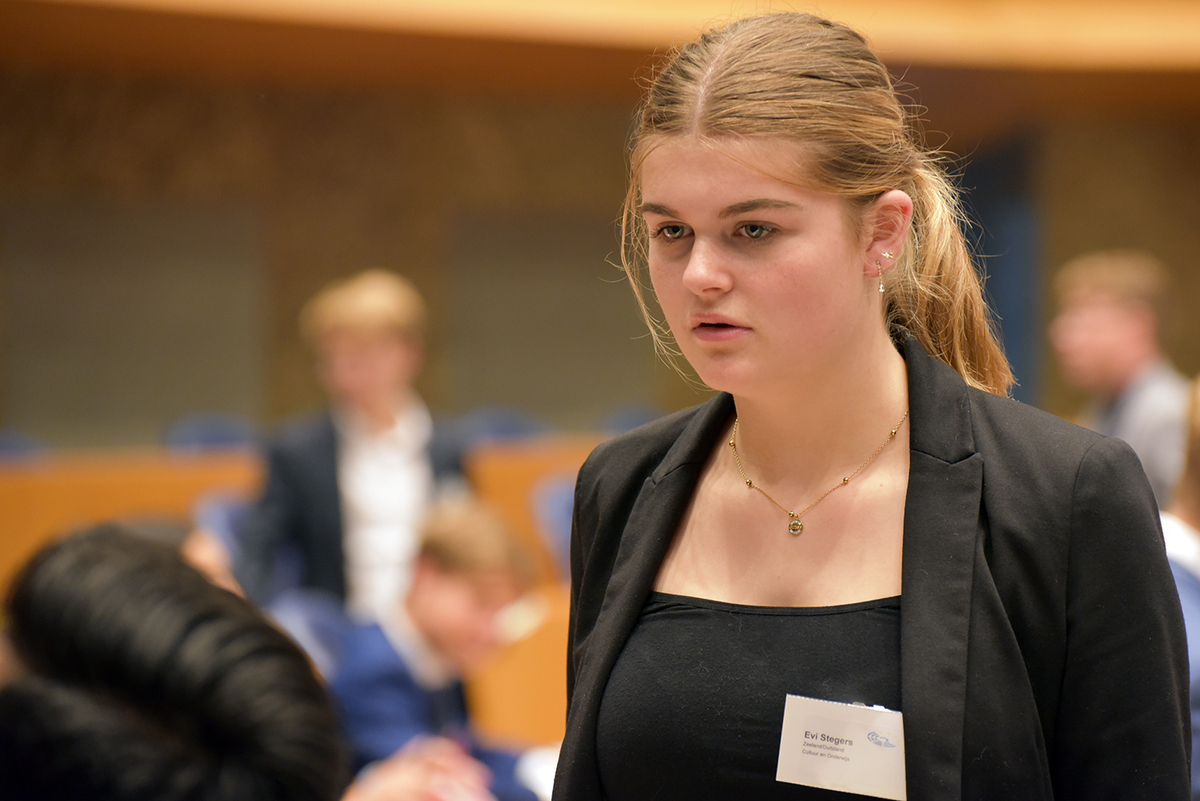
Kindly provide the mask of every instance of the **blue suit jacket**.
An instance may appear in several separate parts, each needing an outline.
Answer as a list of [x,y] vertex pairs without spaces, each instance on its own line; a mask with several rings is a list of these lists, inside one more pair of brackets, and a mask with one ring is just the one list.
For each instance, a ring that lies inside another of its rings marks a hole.
[[1192,777],[1192,801],[1200,801],[1200,759],[1196,759],[1196,747],[1200,740],[1200,579],[1185,567],[1172,561],[1171,565],[1180,599],[1187,633],[1190,670],[1191,700],[1191,725],[1193,746]]
[[444,736],[459,741],[472,757],[484,764],[492,773],[491,793],[500,801],[536,801],[535,794],[517,781],[515,774],[517,759],[514,753],[483,747],[471,733],[462,684],[456,681],[444,690],[430,691],[417,684],[410,670],[392,646],[382,629],[376,623],[353,627],[348,636],[341,670],[330,686],[341,707],[345,731],[350,741],[358,768],[391,755],[416,736]]
[[238,577],[250,598],[260,605],[268,603],[280,589],[277,573],[283,551],[299,562],[299,576],[294,577],[303,588],[322,590],[344,602],[346,594],[345,566],[342,545],[342,513],[337,471],[337,437],[332,418],[327,412],[316,416],[288,422],[265,448],[266,483],[261,496],[249,512],[239,532],[242,552],[238,567]]

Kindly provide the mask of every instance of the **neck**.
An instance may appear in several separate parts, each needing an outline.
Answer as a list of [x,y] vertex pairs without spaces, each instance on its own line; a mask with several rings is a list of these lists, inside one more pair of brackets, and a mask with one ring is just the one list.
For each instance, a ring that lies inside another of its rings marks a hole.
[[822,372],[822,377],[783,391],[735,399],[739,421],[738,446],[743,463],[756,482],[768,484],[789,480],[807,484],[827,482],[828,477],[862,461],[880,445],[907,410],[907,373],[904,361],[885,334],[882,342]]
[[365,424],[371,432],[378,433],[386,431],[394,427],[400,416],[410,403],[408,396],[402,393],[386,393],[375,397],[361,399],[348,405],[348,409],[354,416]]

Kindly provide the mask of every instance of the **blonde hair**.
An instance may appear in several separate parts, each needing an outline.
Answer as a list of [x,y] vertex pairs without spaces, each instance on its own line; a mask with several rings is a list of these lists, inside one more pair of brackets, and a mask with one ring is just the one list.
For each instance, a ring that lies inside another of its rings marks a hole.
[[[705,139],[767,137],[790,140],[799,144],[796,164],[785,166],[791,176],[804,174],[806,185],[845,198],[857,221],[861,210],[890,189],[904,190],[914,201],[912,234],[886,276],[886,323],[894,341],[900,342],[907,331],[937,358],[953,367],[970,385],[1004,395],[1014,382],[1011,370],[996,337],[962,229],[964,219],[955,190],[934,155],[918,146],[910,118],[896,96],[891,77],[860,34],[845,26],[804,13],[778,13],[741,19],[681,47],[652,80],[642,107],[631,155],[631,176],[622,216],[622,261],[645,318],[662,353],[673,354],[666,327],[650,314],[639,275],[646,264],[647,234],[639,209],[641,167],[648,153],[667,136],[692,136]],[[802,169],[800,152],[809,157]]]
[[1111,296],[1119,302],[1146,304],[1160,320],[1166,315],[1168,281],[1165,267],[1156,257],[1143,251],[1128,249],[1116,249],[1088,253],[1077,257],[1066,263],[1055,276],[1054,287],[1057,300],[1061,305],[1071,293],[1081,290],[1099,291]]
[[410,281],[394,273],[380,269],[371,269],[327,286],[305,304],[300,316],[300,329],[302,337],[313,346],[324,336],[334,331],[347,331],[367,333],[386,332],[405,337],[419,338],[423,335],[426,318],[425,304],[420,294]]
[[533,586],[535,575],[531,557],[496,510],[481,502],[464,498],[442,501],[436,504],[426,518],[422,528],[418,557],[430,561],[445,573],[468,575],[491,571],[501,571],[511,575],[523,591]]

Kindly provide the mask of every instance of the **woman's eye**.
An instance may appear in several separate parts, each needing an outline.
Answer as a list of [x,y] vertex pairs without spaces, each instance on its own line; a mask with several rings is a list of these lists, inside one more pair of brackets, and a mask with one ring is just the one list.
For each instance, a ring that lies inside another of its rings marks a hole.
[[765,225],[753,223],[746,223],[740,227],[742,234],[749,239],[761,239],[767,236],[773,230]]
[[655,239],[660,237],[669,240],[676,240],[681,238],[687,234],[687,227],[679,224],[664,224],[655,229],[652,235]]

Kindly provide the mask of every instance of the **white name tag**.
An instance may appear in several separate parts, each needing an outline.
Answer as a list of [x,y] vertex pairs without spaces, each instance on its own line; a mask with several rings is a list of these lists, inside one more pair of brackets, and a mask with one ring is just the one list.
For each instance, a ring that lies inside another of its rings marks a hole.
[[776,777],[778,781],[899,801],[905,801],[906,797],[903,727],[902,713],[877,706],[870,707],[787,695]]

